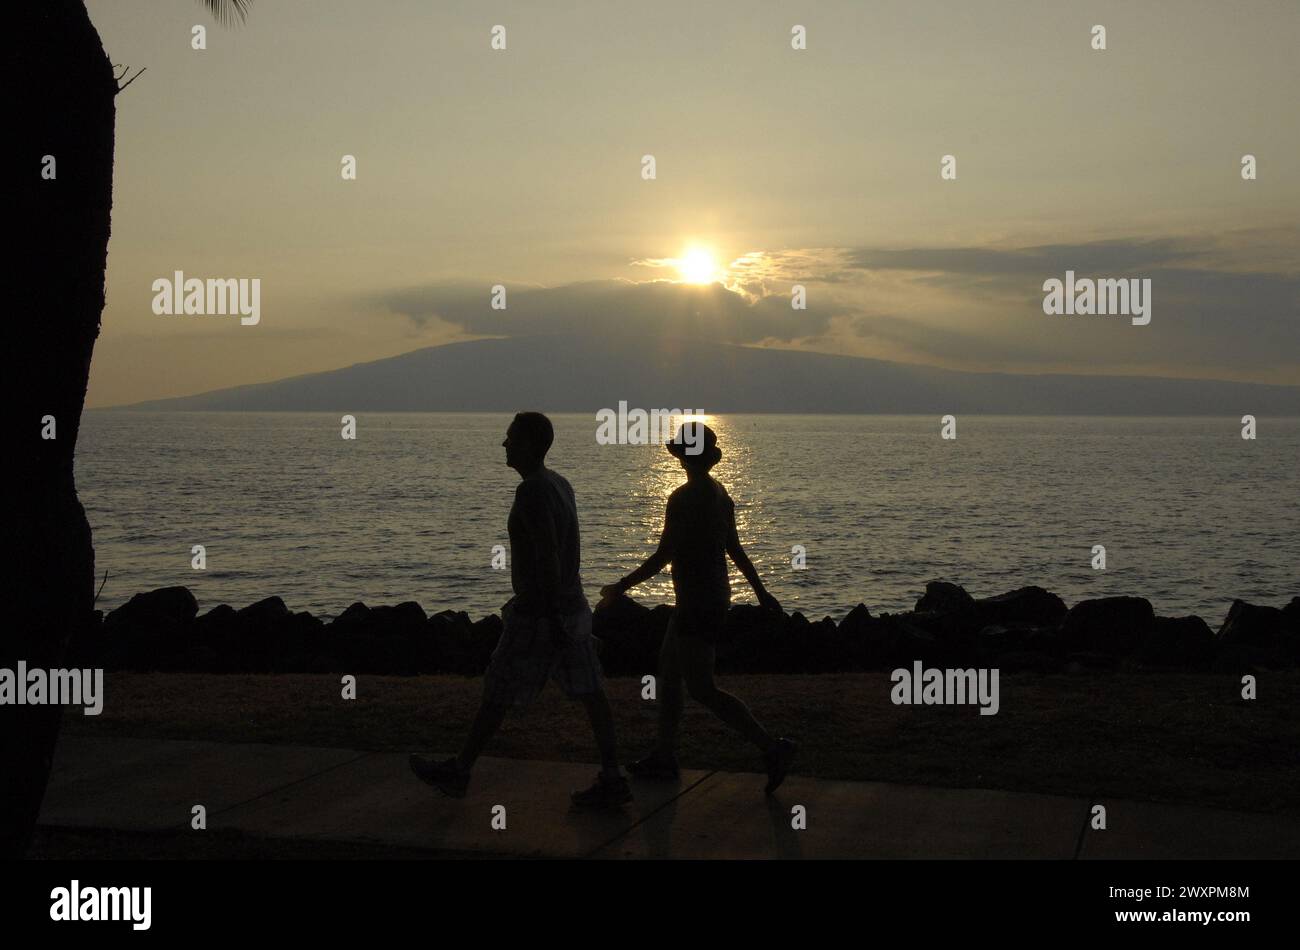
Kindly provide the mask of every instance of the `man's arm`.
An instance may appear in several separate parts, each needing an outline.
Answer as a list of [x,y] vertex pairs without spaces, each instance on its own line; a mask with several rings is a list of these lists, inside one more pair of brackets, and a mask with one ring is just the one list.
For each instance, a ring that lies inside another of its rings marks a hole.
[[542,613],[550,619],[559,615],[559,594],[561,573],[559,551],[559,542],[554,523],[539,487],[521,485],[516,497],[519,513],[525,536],[532,550],[532,562],[535,571],[534,582],[540,596]]

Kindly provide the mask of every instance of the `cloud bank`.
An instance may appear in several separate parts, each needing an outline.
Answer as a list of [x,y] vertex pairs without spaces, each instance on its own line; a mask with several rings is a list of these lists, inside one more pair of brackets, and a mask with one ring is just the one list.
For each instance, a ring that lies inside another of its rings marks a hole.
[[[446,283],[386,291],[370,301],[422,328],[442,324],[470,336],[514,336],[539,333],[580,333],[630,345],[647,339],[694,338],[710,342],[802,348],[978,370],[1148,373],[1290,383],[1300,380],[1300,228],[1219,235],[1122,239],[1015,247],[819,248],[749,252],[731,263],[727,285],[700,286],[664,280],[596,280],[549,287],[507,284],[507,309],[493,310],[489,281]],[[1154,319],[1144,328],[1110,317],[1053,317],[1042,313],[1043,282],[1071,270],[1079,276],[1152,279]],[[807,288],[807,309],[791,308],[791,287],[798,282]],[[661,263],[649,258],[635,263],[654,268]]]

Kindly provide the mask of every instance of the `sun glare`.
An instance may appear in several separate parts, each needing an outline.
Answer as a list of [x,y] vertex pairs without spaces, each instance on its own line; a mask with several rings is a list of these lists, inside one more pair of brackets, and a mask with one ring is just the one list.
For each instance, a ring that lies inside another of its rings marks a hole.
[[688,283],[697,284],[709,284],[721,279],[721,274],[712,252],[706,248],[700,247],[691,247],[675,262],[682,280]]

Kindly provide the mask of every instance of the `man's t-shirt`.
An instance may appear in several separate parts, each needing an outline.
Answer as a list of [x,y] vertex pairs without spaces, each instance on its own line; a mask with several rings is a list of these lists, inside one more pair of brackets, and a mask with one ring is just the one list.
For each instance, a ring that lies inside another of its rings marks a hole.
[[676,603],[680,609],[724,610],[730,599],[730,584],[726,560],[726,544],[734,522],[734,503],[722,485],[710,477],[707,481],[689,482],[675,490],[668,500],[665,521],[665,534],[669,549]]
[[[580,541],[575,495],[568,481],[557,473],[543,468],[520,481],[508,519],[511,574],[515,610],[526,614],[543,615],[553,608],[563,614],[581,609],[586,603],[580,576]],[[541,577],[550,576],[554,585],[554,602],[548,604]]]

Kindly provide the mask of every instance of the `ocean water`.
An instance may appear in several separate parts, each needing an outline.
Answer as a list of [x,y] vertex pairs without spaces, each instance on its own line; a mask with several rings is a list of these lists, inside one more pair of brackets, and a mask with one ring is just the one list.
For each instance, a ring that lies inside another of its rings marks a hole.
[[[1280,606],[1300,591],[1300,419],[1261,419],[1257,441],[1243,440],[1235,418],[960,417],[956,440],[942,441],[938,417],[730,415],[709,417],[725,454],[715,473],[735,498],[741,538],[770,589],[788,610],[839,618],[860,601],[876,612],[910,609],[931,578],[959,582],[977,597],[1038,583],[1073,603],[1083,598],[1125,594],[1145,595],[1163,615],[1199,614],[1216,627],[1235,597]],[[341,439],[339,414],[91,411],[84,416],[77,463],[78,487],[94,532],[99,573],[109,572],[98,606],[110,610],[138,591],[179,584],[193,589],[203,611],[221,602],[238,607],[276,593],[292,608],[330,618],[358,599],[373,605],[418,600],[427,610],[462,609],[476,617],[497,610],[510,595],[508,571],[492,569],[493,545],[508,545],[505,523],[518,475],[504,465],[505,414],[362,414],[355,442]],[[550,465],[570,479],[578,496],[588,597],[641,562],[657,541],[667,495],[684,476],[661,445],[597,445],[593,415],[558,415]],[[633,593],[645,603],[672,602],[667,572]],[[733,568],[733,600],[753,601],[752,592]],[[1107,570],[1092,570],[1092,548],[1106,546]],[[207,570],[191,568],[191,548],[206,547]],[[792,566],[794,546],[806,550],[806,568]]]

